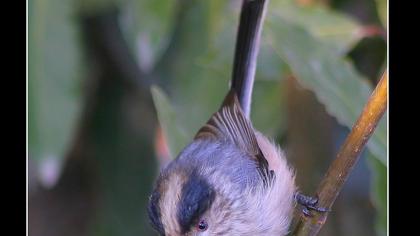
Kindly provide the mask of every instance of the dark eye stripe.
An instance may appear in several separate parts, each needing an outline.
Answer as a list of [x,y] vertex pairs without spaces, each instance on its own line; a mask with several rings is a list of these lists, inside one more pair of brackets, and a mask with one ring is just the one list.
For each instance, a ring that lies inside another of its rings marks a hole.
[[211,205],[214,199],[215,195],[214,191],[205,179],[193,172],[189,177],[182,189],[180,203],[177,210],[177,216],[179,223],[181,227],[182,233],[188,232],[192,227],[198,223],[199,218]]

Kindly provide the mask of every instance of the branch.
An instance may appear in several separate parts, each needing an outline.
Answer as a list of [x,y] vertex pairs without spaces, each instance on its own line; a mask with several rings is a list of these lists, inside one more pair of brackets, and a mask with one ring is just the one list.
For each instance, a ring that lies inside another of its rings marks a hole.
[[[338,195],[349,175],[359,158],[359,155],[379,122],[385,111],[387,106],[387,71],[385,71],[381,79],[372,94],[359,117],[337,155],[336,158],[330,166],[323,180],[319,186],[317,191],[317,195],[319,199],[318,206],[329,209],[331,208]],[[322,213],[320,212],[313,212],[313,217],[306,217],[302,215],[295,231],[294,235],[301,236],[313,236],[317,234],[326,221],[329,212]]]

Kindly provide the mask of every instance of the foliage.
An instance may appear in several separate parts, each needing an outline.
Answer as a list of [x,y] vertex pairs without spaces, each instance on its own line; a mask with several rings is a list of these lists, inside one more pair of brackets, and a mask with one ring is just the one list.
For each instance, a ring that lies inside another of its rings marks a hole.
[[152,87],[152,94],[155,106],[157,110],[158,118],[162,127],[165,137],[171,137],[167,138],[170,154],[172,158],[176,157],[177,153],[179,153],[186,144],[187,139],[185,134],[176,118],[176,113],[174,109],[170,104],[167,97],[162,90],[157,87]]
[[70,1],[45,0],[47,1],[29,1],[29,61],[28,65],[29,69],[28,91],[29,105],[29,156],[43,166],[50,161],[61,162],[72,144],[72,139],[75,134],[77,122],[80,116],[82,101],[80,87],[81,74],[83,70],[79,34],[79,30],[73,17],[74,12]]
[[[351,65],[340,56],[332,53],[329,42],[317,40],[308,33],[305,29],[291,23],[287,23],[286,19],[278,18],[272,21],[267,22],[273,46],[278,54],[289,64],[297,78],[302,85],[314,91],[320,101],[325,105],[327,110],[331,115],[335,116],[340,123],[350,128],[354,123],[361,112],[372,90],[366,79],[359,75]],[[368,146],[383,163],[386,164],[386,128],[384,123],[382,122],[369,142]]]
[[368,157],[369,164],[373,171],[372,182],[372,186],[371,197],[375,206],[377,210],[376,225],[376,230],[379,235],[387,235],[387,167],[376,158],[369,152]]

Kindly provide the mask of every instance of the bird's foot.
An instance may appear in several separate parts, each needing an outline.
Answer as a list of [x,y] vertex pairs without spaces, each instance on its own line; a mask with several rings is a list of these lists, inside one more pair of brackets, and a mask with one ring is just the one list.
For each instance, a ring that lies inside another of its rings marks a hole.
[[318,202],[318,198],[317,197],[307,196],[302,194],[298,192],[296,192],[294,196],[296,202],[304,207],[302,210],[303,214],[308,217],[309,217],[313,216],[310,211],[313,210],[319,212],[327,212],[330,210],[329,209],[317,206]]

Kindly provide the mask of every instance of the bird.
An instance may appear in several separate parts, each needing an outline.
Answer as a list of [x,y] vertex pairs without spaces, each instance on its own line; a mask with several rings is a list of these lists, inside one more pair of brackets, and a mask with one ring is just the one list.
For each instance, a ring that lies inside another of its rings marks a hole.
[[150,199],[149,214],[153,227],[162,235],[286,235],[293,212],[295,187],[294,180],[294,172],[289,166],[281,149],[262,134],[254,129],[251,123],[243,114],[235,90],[230,90],[221,107],[198,132],[193,141],[183,149],[177,158],[162,171]]
[[288,234],[296,202],[307,206],[305,213],[309,215],[308,210],[323,210],[316,207],[316,199],[302,195],[297,191],[295,180],[295,170],[289,165],[284,153],[278,145],[253,127],[249,117],[255,71],[262,25],[266,10],[267,0],[243,0],[236,44],[232,79],[230,87],[220,107],[198,131],[191,142],[179,153],[177,157],[160,172],[150,196],[147,210],[151,225],[160,235],[170,236],[215,235],[274,235],[279,236]]

